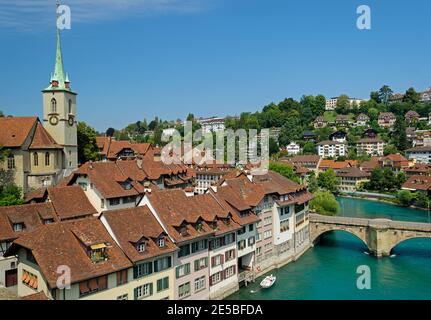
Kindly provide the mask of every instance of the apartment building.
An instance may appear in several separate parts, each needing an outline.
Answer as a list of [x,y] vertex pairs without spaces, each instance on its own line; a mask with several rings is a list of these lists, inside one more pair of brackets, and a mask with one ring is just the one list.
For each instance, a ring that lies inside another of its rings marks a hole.
[[100,160],[105,161],[112,161],[121,160],[134,159],[138,157],[142,157],[148,155],[153,151],[153,147],[148,143],[132,143],[128,141],[118,141],[113,137],[96,137],[96,140],[99,151]]
[[370,119],[366,114],[360,113],[356,118],[356,126],[365,126],[369,123]]
[[336,174],[339,179],[340,183],[338,187],[340,192],[351,193],[356,192],[359,186],[364,183],[369,181],[371,175],[369,172],[363,171],[358,168],[354,167],[349,167],[351,168],[346,168],[339,170]]
[[159,191],[155,190],[146,194],[139,205],[147,205],[180,250],[174,260],[176,270],[176,281],[174,292],[174,299],[217,299],[222,298],[236,291],[238,287],[237,262],[237,243],[236,232],[242,228],[233,218],[232,212],[227,208],[212,194],[197,195],[188,197],[183,190],[165,190]]
[[17,274],[18,282],[18,296],[23,297],[41,292],[50,299],[57,300],[102,300],[121,299],[133,296],[133,290],[128,284],[128,275],[132,270],[132,265],[115,241],[108,233],[101,222],[95,218],[91,218],[50,224],[33,230],[19,237],[6,252],[7,257],[18,255],[19,262]]
[[383,156],[386,143],[382,140],[379,138],[363,138],[358,141],[356,146],[357,148],[357,153],[359,156],[364,155],[379,156]]
[[317,144],[317,151],[319,156],[323,158],[333,158],[342,157],[347,155],[347,143],[346,143],[335,141],[327,140],[329,141],[323,141]]
[[203,194],[214,184],[218,181],[225,175],[233,170],[234,168],[233,166],[225,164],[219,164],[213,163],[215,164],[210,164],[194,165],[190,167],[195,171],[195,192],[199,194]]
[[408,159],[416,161],[418,163],[427,164],[431,164],[431,146],[425,146],[421,147],[416,147],[406,150],[406,154]]
[[[128,296],[123,296],[122,299],[145,300],[170,300],[174,299],[175,278],[174,259],[174,255],[178,252],[178,248],[172,241],[149,209],[146,205],[139,207],[105,212],[101,215],[100,220],[113,239],[133,264],[133,268],[129,269],[124,275],[123,281],[128,283],[130,288]],[[129,295],[132,291],[134,295]]]
[[388,128],[392,128],[394,126],[396,119],[396,115],[391,112],[381,112],[378,117],[378,125],[382,127]]
[[[325,111],[332,111],[336,109],[339,97],[334,97],[330,99],[327,99],[326,101]],[[365,101],[364,99],[354,98],[349,98],[350,106],[352,106],[355,104],[359,106],[361,102]]]

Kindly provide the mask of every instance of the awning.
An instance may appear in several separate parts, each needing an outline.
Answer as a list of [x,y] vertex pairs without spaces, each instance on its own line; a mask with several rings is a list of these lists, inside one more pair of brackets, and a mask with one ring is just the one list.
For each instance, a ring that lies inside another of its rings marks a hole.
[[89,247],[93,250],[95,250],[102,249],[108,247],[103,243],[99,244],[92,245]]

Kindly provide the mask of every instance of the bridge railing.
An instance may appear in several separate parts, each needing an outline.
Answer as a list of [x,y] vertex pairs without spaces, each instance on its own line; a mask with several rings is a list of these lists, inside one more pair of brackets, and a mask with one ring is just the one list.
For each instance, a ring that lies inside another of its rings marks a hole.
[[400,221],[394,221],[386,219],[369,219],[349,217],[331,216],[327,216],[316,214],[310,214],[309,217],[311,223],[322,223],[337,224],[359,226],[365,227],[370,226],[379,226],[393,229],[404,230],[413,230],[418,231],[431,232],[431,224],[429,223],[414,222]]

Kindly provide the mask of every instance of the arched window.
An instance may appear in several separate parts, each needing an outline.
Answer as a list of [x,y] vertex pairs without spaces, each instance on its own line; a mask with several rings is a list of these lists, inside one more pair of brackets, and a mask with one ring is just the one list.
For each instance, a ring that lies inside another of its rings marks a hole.
[[36,151],[33,155],[33,162],[34,166],[38,166],[38,159],[39,161],[38,157],[38,153]]
[[72,114],[72,101],[73,100],[69,99],[68,104],[68,113],[71,114]]
[[11,170],[15,169],[15,160],[13,155],[11,155],[13,154],[9,155],[7,159],[8,169]]
[[51,112],[53,113],[57,113],[57,102],[55,98],[52,98],[51,103]]
[[50,164],[50,154],[51,153],[47,152],[45,154],[45,166],[49,166]]

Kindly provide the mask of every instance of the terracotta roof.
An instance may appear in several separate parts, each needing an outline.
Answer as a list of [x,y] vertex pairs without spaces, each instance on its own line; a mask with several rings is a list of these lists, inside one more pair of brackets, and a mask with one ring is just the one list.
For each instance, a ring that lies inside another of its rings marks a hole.
[[35,132],[30,146],[29,149],[62,149],[62,147],[56,143],[56,142],[46,130],[39,121],[36,126]]
[[107,153],[107,157],[110,159],[115,159],[119,157],[120,152],[124,150],[125,149],[129,149],[133,150],[136,155],[145,155],[148,151],[150,149],[151,145],[148,143],[135,144],[128,141],[123,141],[111,140],[109,146],[108,152]]
[[[101,219],[105,218],[119,243],[121,248],[132,262],[137,262],[157,256],[167,254],[178,249],[169,239],[161,226],[148,208],[147,206],[135,207],[135,208],[104,212]],[[138,252],[136,246],[141,240],[145,240],[145,251],[142,253]],[[165,239],[165,247],[161,248],[158,246],[157,241],[161,237]]]
[[325,140],[327,141],[322,141],[317,144],[318,146],[321,145],[347,145],[347,143],[343,142],[336,141],[330,140]]
[[0,145],[6,147],[10,148],[17,147],[21,147],[24,143],[26,139],[30,134],[35,125],[38,121],[38,117],[0,117]]
[[430,191],[431,189],[431,177],[427,176],[412,176],[408,178],[408,180],[403,184],[402,188],[405,189],[413,190]]
[[97,210],[92,206],[84,192],[80,186],[76,185],[77,186],[58,187],[54,187],[48,188],[48,193],[49,199],[52,203],[58,216],[62,220],[80,218],[97,214]]
[[[155,191],[147,195],[152,206],[155,210],[162,221],[168,232],[173,238],[177,242],[189,240],[200,237],[228,232],[239,229],[241,227],[234,221],[227,222],[232,215],[232,213],[220,203],[213,194],[209,193],[202,195],[187,197],[183,190],[174,189],[170,190]],[[202,222],[202,229],[198,231],[194,226],[200,221]],[[217,222],[217,228],[210,227],[212,222]],[[182,226],[185,232],[179,232]],[[227,218],[226,222],[220,221]]]
[[319,169],[331,168],[335,170],[350,167],[356,167],[358,163],[357,162],[356,160],[351,160],[339,161],[322,159],[321,163],[320,161]]
[[431,173],[431,165],[419,163],[416,163],[414,166],[406,168],[404,170],[406,173],[411,174],[417,173],[418,174],[423,174],[430,175]]
[[[0,207],[0,240],[12,240],[17,238],[28,232],[33,230],[43,225],[45,219],[53,219],[54,221],[58,221],[53,205],[50,203],[39,203],[35,204],[31,204],[15,206]],[[21,222],[24,226],[23,231],[13,231],[13,225]]]
[[[76,220],[46,225],[36,229],[29,233],[25,234],[15,241],[6,253],[7,256],[14,255],[21,246],[31,250],[42,273],[50,288],[56,288],[58,276],[57,269],[60,266],[65,265],[69,267],[71,271],[71,283],[75,283],[129,268],[133,266],[131,263],[108,233],[100,221],[95,218]],[[96,263],[93,263],[86,251],[90,246],[96,244],[104,244],[107,248],[107,260]]]
[[284,195],[295,192],[301,191],[305,189],[305,187],[298,184],[288,179],[273,171],[268,171],[268,174],[264,175],[259,175],[253,176],[253,182],[263,186],[266,194],[273,194]]
[[291,158],[290,159],[291,162],[295,164],[308,163],[315,163],[317,166],[317,164],[320,160],[320,156],[316,155],[298,155],[300,156],[295,156]]
[[349,167],[351,168],[345,168],[338,171],[337,171],[336,175],[339,177],[348,177],[361,178],[365,178],[370,177],[370,173],[365,171],[363,171],[358,168],[354,167]]
[[401,166],[403,166],[407,167],[409,164],[409,160],[400,154],[391,154],[380,158],[379,161],[380,162],[385,162],[386,160],[390,160],[391,162],[400,163]]
[[367,161],[363,161],[360,165],[360,168],[364,170],[368,170],[369,171],[374,169],[378,167],[379,167],[379,157],[372,157],[371,160]]
[[378,117],[380,120],[380,118],[384,118],[388,117],[394,119],[397,117],[393,114],[395,113],[389,112],[381,112]]
[[37,300],[41,301],[50,300],[43,291],[40,291],[40,292],[26,296],[22,297],[21,300]]

